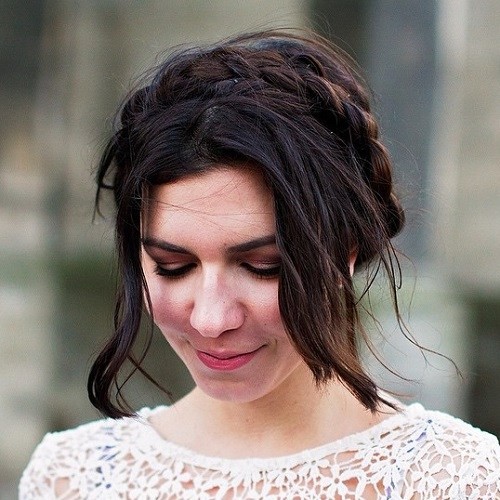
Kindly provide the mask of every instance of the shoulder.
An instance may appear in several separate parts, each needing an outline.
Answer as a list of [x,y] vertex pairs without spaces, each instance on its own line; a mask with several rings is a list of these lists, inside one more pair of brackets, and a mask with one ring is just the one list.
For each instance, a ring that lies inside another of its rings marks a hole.
[[419,404],[408,406],[404,413],[404,424],[413,437],[434,447],[443,453],[449,453],[455,455],[476,457],[484,450],[493,451],[497,459],[500,449],[498,439],[493,435],[483,431],[460,419],[439,411],[426,410]]
[[122,419],[103,419],[84,424],[73,429],[46,434],[42,441],[35,450],[31,462],[39,457],[46,458],[50,457],[53,458],[59,457],[65,460],[66,465],[68,456],[75,460],[80,460],[87,459],[94,454],[102,455],[103,450],[118,447],[124,443],[127,436],[133,438],[139,431],[140,420],[135,418],[124,418]]
[[442,412],[425,410],[421,405],[411,405],[404,412],[398,428],[397,446],[400,451],[400,455],[406,458],[405,476],[408,482],[418,486],[417,491],[446,491],[454,498],[472,498],[495,499],[500,491],[500,448],[498,440],[495,436],[476,428],[465,422]]
[[98,476],[104,477],[107,469],[111,472],[113,465],[130,453],[131,446],[138,443],[145,427],[142,411],[138,417],[118,419],[104,419],[85,424],[73,429],[47,434],[35,450],[21,478],[19,489],[20,499],[43,498],[56,498],[59,491],[82,491],[82,484],[76,486],[75,482],[90,481],[96,482],[100,480]]

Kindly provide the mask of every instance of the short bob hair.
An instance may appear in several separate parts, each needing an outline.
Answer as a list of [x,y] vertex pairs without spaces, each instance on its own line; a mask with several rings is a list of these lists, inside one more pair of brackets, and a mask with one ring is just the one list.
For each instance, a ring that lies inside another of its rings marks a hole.
[[358,351],[359,337],[365,337],[358,318],[357,301],[349,268],[350,254],[357,254],[356,269],[374,261],[388,271],[391,287],[395,291],[394,250],[390,240],[402,229],[405,215],[393,190],[391,160],[379,139],[378,126],[370,108],[369,95],[351,60],[328,42],[315,35],[300,35],[285,31],[268,31],[241,35],[209,46],[182,49],[170,55],[155,70],[150,83],[130,94],[118,115],[117,127],[104,152],[98,168],[97,205],[103,188],[113,190],[116,207],[116,238],[120,276],[116,305],[114,334],[94,362],[88,380],[89,399],[102,413],[115,418],[134,414],[121,395],[117,377],[121,366],[128,360],[144,374],[132,351],[149,297],[141,265],[141,217],[149,188],[207,171],[221,165],[260,169],[273,195],[276,221],[276,242],[282,258],[278,296],[280,312],[289,337],[319,385],[335,378],[342,382],[368,410],[375,411],[384,400],[361,364]]

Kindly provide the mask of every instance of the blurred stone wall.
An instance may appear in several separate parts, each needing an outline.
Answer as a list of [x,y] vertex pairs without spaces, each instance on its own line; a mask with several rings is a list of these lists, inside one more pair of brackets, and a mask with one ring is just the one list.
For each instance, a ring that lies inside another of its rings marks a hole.
[[467,314],[466,328],[470,346],[469,358],[470,370],[466,373],[468,416],[473,423],[500,436],[500,402],[498,397],[500,386],[500,266],[498,259],[500,246],[500,2],[493,0],[440,0],[439,5],[439,56],[440,78],[434,113],[430,190],[433,195],[431,209],[433,215],[432,236],[432,249],[446,285],[458,298]]
[[40,45],[43,29],[43,5],[33,0],[20,3],[4,2],[0,5],[1,34],[0,41],[0,306],[0,421],[2,428],[0,439],[0,495],[3,499],[2,486],[10,481],[25,460],[29,449],[45,430],[47,422],[38,409],[44,406],[44,397],[51,374],[53,359],[52,347],[54,340],[53,322],[55,290],[48,264],[50,244],[51,221],[45,209],[51,182],[39,169],[40,152],[33,142],[33,110],[36,100],[37,78],[40,66]]
[[435,112],[436,122],[434,133],[434,187],[436,195],[435,207],[439,220],[435,227],[434,241],[439,259],[449,275],[467,289],[483,295],[498,296],[500,292],[500,269],[498,261],[500,242],[500,4],[497,0],[457,1],[445,0],[441,2],[440,48],[441,84]]

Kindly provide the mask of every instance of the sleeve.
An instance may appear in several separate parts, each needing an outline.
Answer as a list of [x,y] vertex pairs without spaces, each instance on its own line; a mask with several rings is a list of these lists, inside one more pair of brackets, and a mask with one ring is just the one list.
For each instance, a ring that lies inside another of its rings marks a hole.
[[52,463],[51,450],[52,435],[47,434],[35,450],[28,464],[21,477],[19,485],[19,500],[29,500],[38,498],[51,499],[56,497],[51,487],[52,482],[48,472],[48,464]]
[[28,464],[21,477],[19,485],[19,500],[29,500],[40,499],[49,500],[56,499],[68,489],[68,478],[71,477],[71,470],[69,470],[68,463],[61,459],[58,449],[60,444],[56,434],[47,434],[35,450]]
[[473,427],[469,424],[445,414],[427,411],[414,435],[415,439],[408,440],[404,449],[406,453],[402,461],[410,464],[403,474],[403,498],[412,498],[414,494],[419,498],[444,498],[456,500],[500,500],[500,447],[497,437]]
[[476,499],[487,500],[491,500],[500,499],[500,446],[498,441],[494,436],[484,433],[485,439],[479,442],[475,454],[475,460],[471,462],[468,472],[465,476],[467,479],[464,488],[465,497],[472,500]]

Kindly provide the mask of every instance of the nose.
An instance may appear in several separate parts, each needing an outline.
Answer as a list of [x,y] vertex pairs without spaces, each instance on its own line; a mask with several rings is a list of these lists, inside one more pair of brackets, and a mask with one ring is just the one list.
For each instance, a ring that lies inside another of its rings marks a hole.
[[233,287],[220,275],[212,274],[214,275],[204,276],[197,284],[190,316],[190,320],[191,326],[199,332],[202,336],[215,338],[227,331],[238,329],[243,324],[245,316],[244,307]]

